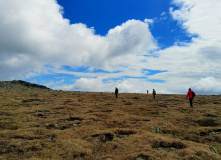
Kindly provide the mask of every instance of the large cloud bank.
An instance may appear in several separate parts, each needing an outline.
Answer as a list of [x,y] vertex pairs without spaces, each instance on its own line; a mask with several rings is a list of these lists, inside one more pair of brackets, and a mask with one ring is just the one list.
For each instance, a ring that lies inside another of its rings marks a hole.
[[[178,22],[186,32],[194,37],[190,43],[175,43],[174,46],[161,50],[158,46],[156,41],[150,32],[148,22],[154,22],[147,19],[143,21],[137,20],[130,20],[112,29],[110,29],[106,36],[95,35],[95,29],[86,27],[86,24],[70,24],[69,20],[62,18],[62,7],[58,5],[55,0],[34,0],[30,1],[24,0],[15,0],[5,1],[1,0],[0,3],[0,68],[0,80],[24,79],[44,74],[65,74],[72,75],[79,78],[70,85],[59,85],[58,81],[57,89],[92,91],[112,91],[116,85],[122,92],[146,92],[146,89],[150,89],[155,88],[158,92],[165,93],[185,93],[188,88],[192,87],[200,94],[221,94],[221,66],[220,62],[221,56],[221,49],[220,45],[221,41],[221,15],[219,14],[221,6],[221,0],[175,0],[172,2],[180,8],[176,10],[170,7],[170,13],[174,20]],[[82,66],[91,68],[91,73],[67,71],[62,66],[78,67]],[[166,71],[155,74],[147,74],[151,70]],[[93,69],[101,69],[107,72],[93,72]],[[151,79],[161,80],[165,83],[157,83]]]

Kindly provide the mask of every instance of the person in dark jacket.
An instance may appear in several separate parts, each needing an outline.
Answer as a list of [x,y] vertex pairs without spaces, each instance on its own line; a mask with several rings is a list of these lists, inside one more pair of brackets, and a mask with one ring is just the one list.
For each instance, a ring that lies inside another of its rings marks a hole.
[[153,90],[153,94],[152,92],[153,96],[154,101],[155,99],[156,92],[154,88]]
[[118,97],[118,89],[119,88],[115,87],[115,93],[117,99]]
[[193,107],[193,100],[195,96],[195,92],[190,89],[192,88],[189,88],[189,90],[187,94],[186,99],[189,97],[190,107]]

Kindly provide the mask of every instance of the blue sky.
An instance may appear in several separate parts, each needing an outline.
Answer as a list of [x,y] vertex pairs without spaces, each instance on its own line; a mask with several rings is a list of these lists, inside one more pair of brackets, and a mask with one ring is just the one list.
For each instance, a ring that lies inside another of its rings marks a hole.
[[133,19],[144,21],[146,19],[156,19],[155,23],[150,27],[151,32],[161,47],[167,47],[174,44],[174,42],[178,40],[187,42],[191,40],[191,37],[180,26],[177,21],[173,20],[169,12],[169,8],[172,7],[177,8],[177,6],[173,5],[171,0],[138,0],[140,1],[132,0],[104,0],[96,0],[92,1],[88,0],[58,0],[58,2],[63,8],[63,17],[69,19],[71,24],[78,23],[82,23],[86,24],[88,28],[92,27],[95,29],[95,33],[99,35],[105,36],[110,29],[114,28],[119,25],[120,25],[128,20]]
[[0,1],[0,36],[5,38],[0,40],[0,80],[17,80],[21,79],[33,83],[44,85],[50,88],[62,90],[104,92],[113,92],[115,87],[118,87],[120,92],[144,93],[148,90],[156,89],[157,93],[186,93],[190,86],[197,94],[221,94],[221,76],[220,72],[221,65],[219,61],[221,58],[220,38],[221,32],[221,15],[219,14],[221,6],[220,0],[100,0],[34,0],[30,1],[22,0],[11,0],[9,1]]

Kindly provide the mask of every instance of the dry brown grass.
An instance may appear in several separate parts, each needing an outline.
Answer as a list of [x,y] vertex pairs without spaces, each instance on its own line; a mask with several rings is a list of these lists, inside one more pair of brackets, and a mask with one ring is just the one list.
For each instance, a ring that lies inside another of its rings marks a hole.
[[50,91],[33,91],[15,92],[0,91],[0,159],[43,159],[47,160],[56,159],[79,160],[83,159],[88,160],[158,160],[168,160],[172,159],[191,160],[217,160],[221,159],[221,113],[221,96],[197,96],[194,101],[194,108],[190,108],[187,100],[185,100],[185,95],[157,95],[155,102],[152,98],[152,95],[140,94],[120,94],[118,99],[111,93],[68,92]]

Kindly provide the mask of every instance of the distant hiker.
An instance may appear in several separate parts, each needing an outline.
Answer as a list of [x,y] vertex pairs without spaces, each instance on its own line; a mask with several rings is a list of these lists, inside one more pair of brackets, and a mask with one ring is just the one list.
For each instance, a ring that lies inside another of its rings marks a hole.
[[190,107],[193,107],[193,100],[195,96],[195,92],[190,89],[192,88],[189,88],[189,90],[187,94],[186,99],[189,97]]
[[147,93],[148,95],[148,91],[147,89]]
[[115,87],[115,93],[117,99],[118,97],[118,89],[119,88]]
[[154,101],[155,99],[156,91],[153,89],[153,94],[152,92],[153,96]]

